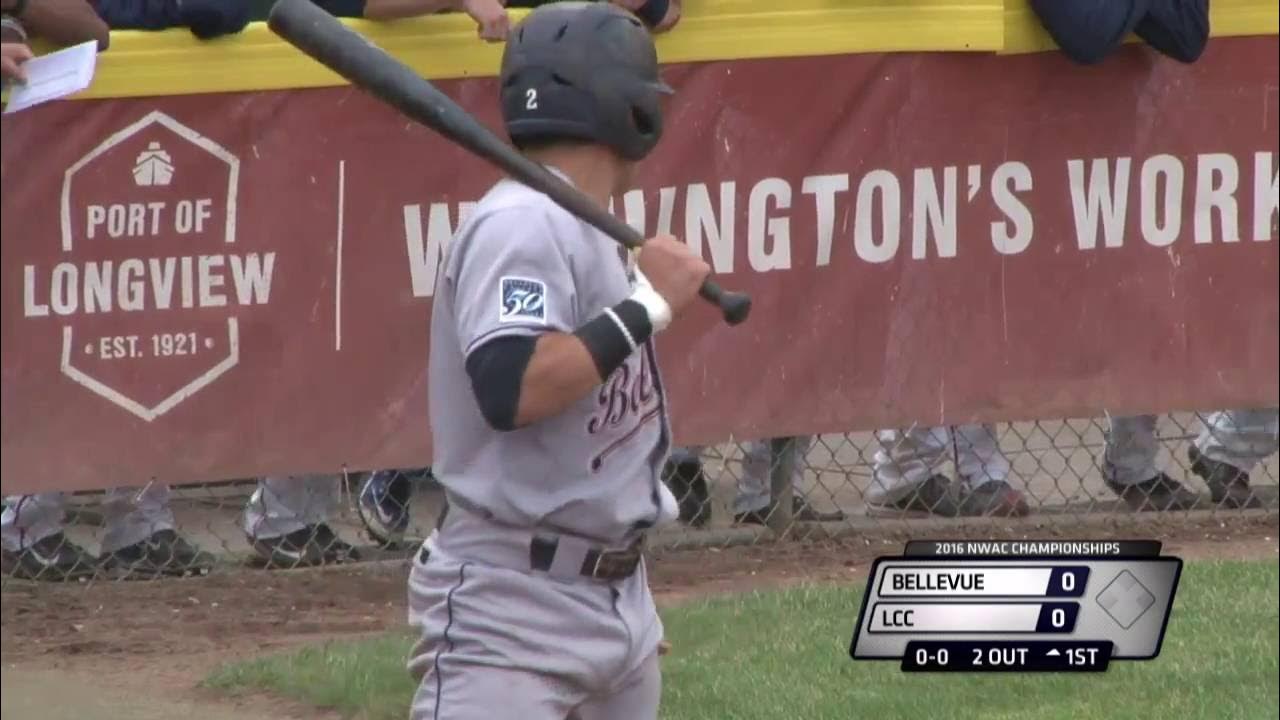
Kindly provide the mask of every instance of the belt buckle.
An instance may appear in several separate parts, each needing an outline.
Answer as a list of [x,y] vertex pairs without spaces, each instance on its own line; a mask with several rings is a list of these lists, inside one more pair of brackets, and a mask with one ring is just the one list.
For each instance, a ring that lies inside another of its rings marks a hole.
[[595,561],[592,567],[590,575],[593,579],[599,579],[600,566],[605,556],[605,551],[599,551],[596,555]]
[[[591,570],[591,577],[597,579],[620,579],[631,576],[636,570],[640,561],[640,551],[639,546],[633,546],[624,550],[598,552]],[[602,578],[602,564],[604,573]],[[626,567],[624,572],[623,567],[624,563]]]

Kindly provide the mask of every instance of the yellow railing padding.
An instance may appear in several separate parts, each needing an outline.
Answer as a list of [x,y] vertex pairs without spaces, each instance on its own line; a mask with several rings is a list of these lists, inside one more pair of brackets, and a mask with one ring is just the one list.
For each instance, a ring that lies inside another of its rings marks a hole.
[[[683,18],[675,30],[658,38],[659,55],[664,63],[900,51],[948,51],[1029,52],[1051,49],[1053,44],[1023,0],[685,0]],[[93,85],[78,98],[129,97],[319,87],[342,84],[343,80],[273,35],[263,23],[255,23],[237,35],[210,41],[198,41],[184,29],[155,32],[114,31],[110,50],[100,55]],[[497,72],[502,47],[478,40],[473,22],[463,14],[453,13],[387,23],[357,20],[344,21],[429,79],[489,76]],[[1276,0],[1212,0],[1213,35],[1277,34],[1280,12]],[[517,19],[527,11],[512,10]]]

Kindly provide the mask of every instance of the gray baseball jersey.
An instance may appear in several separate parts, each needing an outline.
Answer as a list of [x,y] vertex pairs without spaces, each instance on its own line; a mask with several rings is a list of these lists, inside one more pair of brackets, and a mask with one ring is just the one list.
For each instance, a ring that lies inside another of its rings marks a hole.
[[608,237],[563,210],[544,195],[514,181],[506,179],[493,186],[461,226],[449,248],[433,307],[429,372],[430,418],[434,441],[433,463],[436,475],[451,496],[491,513],[498,522],[563,532],[607,543],[620,542],[658,520],[660,470],[669,448],[669,426],[652,342],[645,344],[596,389],[559,414],[510,432],[497,432],[484,421],[465,368],[465,358],[485,342],[507,335],[533,335],[550,331],[571,332],[603,310],[627,298],[633,292],[624,252]]

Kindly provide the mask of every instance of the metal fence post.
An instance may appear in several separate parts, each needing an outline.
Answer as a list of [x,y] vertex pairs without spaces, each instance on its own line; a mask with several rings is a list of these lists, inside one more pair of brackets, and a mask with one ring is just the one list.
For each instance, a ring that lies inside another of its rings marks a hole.
[[793,520],[793,494],[792,479],[796,462],[796,439],[792,437],[774,438],[769,441],[771,466],[770,478],[771,482],[771,503],[769,507],[768,526],[779,537],[785,534]]

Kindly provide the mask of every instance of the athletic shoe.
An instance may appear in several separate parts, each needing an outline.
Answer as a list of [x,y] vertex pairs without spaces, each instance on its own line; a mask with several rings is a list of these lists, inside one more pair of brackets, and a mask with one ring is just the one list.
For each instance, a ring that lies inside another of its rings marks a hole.
[[120,579],[141,579],[169,575],[179,576],[208,574],[217,560],[211,555],[200,550],[170,528],[155,532],[147,539],[103,555],[100,560],[104,568]]
[[1188,447],[1188,457],[1191,463],[1191,471],[1203,478],[1210,491],[1212,501],[1220,507],[1233,509],[1260,508],[1264,506],[1262,499],[1255,495],[1251,487],[1248,473],[1228,463],[1211,459],[1203,455],[1196,446],[1192,445]]
[[664,468],[663,479],[677,500],[679,507],[679,522],[698,528],[706,526],[711,521],[711,503],[705,475],[701,462],[697,460],[677,463],[667,462]]
[[360,560],[360,554],[354,546],[339,539],[326,523],[318,523],[281,536],[266,538],[249,538],[253,547],[265,560],[268,568],[293,568],[342,563]]
[[[846,516],[844,512],[838,510],[832,511],[820,511],[815,509],[804,499],[800,497],[793,497],[792,521],[807,522],[836,522],[845,520]],[[748,524],[767,525],[769,516],[773,514],[773,507],[735,514],[734,519],[735,524]]]
[[5,549],[0,554],[0,562],[4,574],[17,578],[59,582],[91,578],[97,573],[97,563],[94,557],[81,547],[68,540],[64,534],[60,532],[42,539],[24,549],[16,552]]
[[956,509],[958,517],[1022,517],[1030,514],[1030,508],[1022,492],[1015,489],[1004,480],[994,480],[985,482],[972,488],[967,480],[962,480],[959,484],[960,494]]
[[412,491],[410,478],[402,472],[390,470],[381,470],[371,474],[365,481],[358,496],[357,511],[371,539],[383,545],[396,545],[403,541],[410,519],[409,502]]
[[894,502],[884,503],[868,502],[867,509],[869,514],[878,515],[890,515],[908,513],[921,513],[946,517],[956,517],[960,515],[960,496],[951,480],[944,475],[936,474],[931,476],[917,487],[908,495]]
[[[1160,511],[1182,511],[1194,509],[1200,496],[1161,471],[1155,478],[1136,484],[1119,484],[1105,478],[1106,485],[1135,512]],[[1104,476],[1108,477],[1112,474],[1104,469]]]

